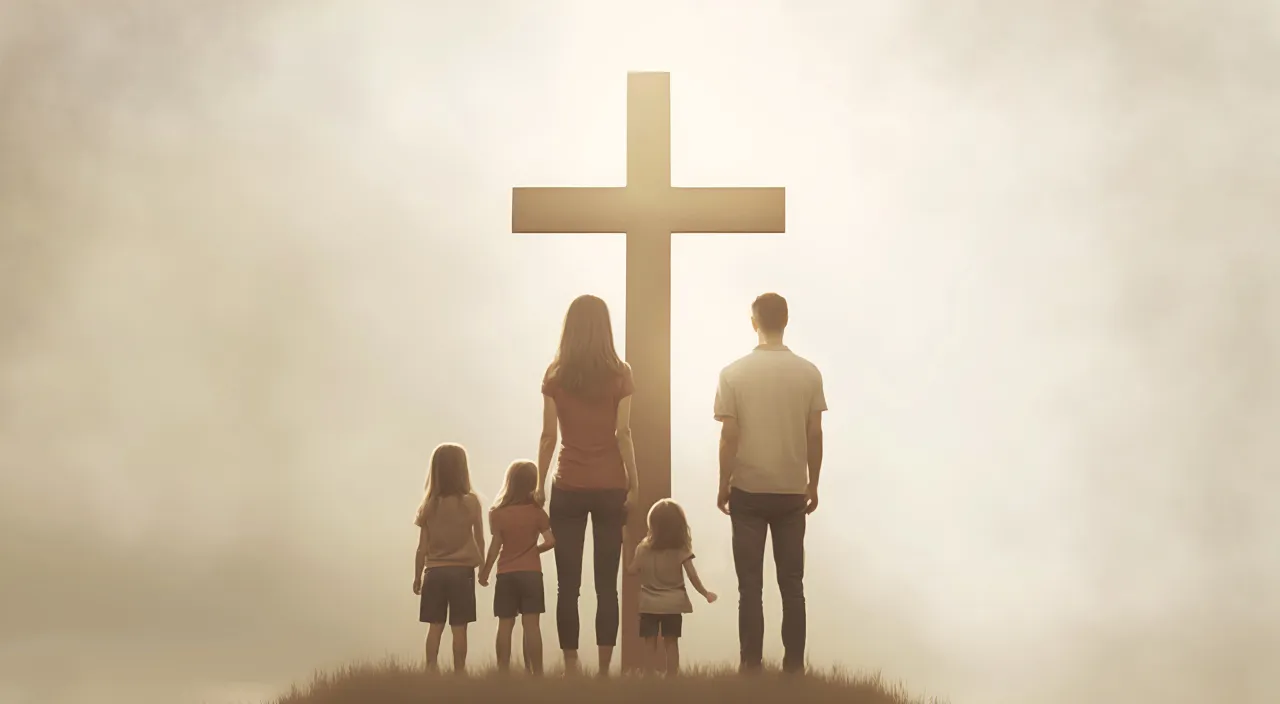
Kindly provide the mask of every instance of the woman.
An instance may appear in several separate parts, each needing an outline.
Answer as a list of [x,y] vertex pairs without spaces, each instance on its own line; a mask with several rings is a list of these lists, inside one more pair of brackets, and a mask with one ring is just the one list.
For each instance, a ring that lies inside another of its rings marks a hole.
[[618,579],[627,507],[634,503],[638,482],[629,422],[633,382],[630,368],[616,353],[608,308],[601,298],[584,294],[573,301],[565,317],[559,349],[541,384],[544,398],[543,427],[538,458],[538,503],[542,503],[547,476],[560,432],[563,438],[549,504],[550,527],[556,538],[555,560],[558,580],[557,629],[567,674],[578,671],[579,614],[578,603],[587,520],[591,519],[594,551],[593,560],[597,608],[595,624],[600,676],[608,675],[619,628]]

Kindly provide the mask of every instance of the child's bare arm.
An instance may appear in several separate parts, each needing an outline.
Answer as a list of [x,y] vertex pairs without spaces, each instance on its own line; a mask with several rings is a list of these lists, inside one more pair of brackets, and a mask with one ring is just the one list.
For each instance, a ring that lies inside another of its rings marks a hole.
[[419,539],[415,557],[414,588],[414,594],[419,593],[426,561],[428,541],[428,535],[425,527],[421,527]]
[[484,554],[485,550],[484,527],[483,509],[481,507],[478,498],[473,495],[471,498],[474,503],[473,508],[473,530],[474,538],[481,554]]
[[624,572],[629,575],[634,575],[638,574],[638,559],[644,548],[642,545],[638,545],[633,555],[629,557],[624,556]]
[[481,570],[478,580],[482,586],[487,586],[488,578],[500,554],[502,543],[500,536],[494,532],[484,564]]
[[537,547],[538,554],[541,554],[554,548],[556,543],[554,534],[549,527],[541,532],[542,541]]
[[718,598],[716,594],[706,589],[699,576],[694,565],[692,556],[683,563],[683,565],[686,573],[691,584],[697,592],[701,594],[710,604]]

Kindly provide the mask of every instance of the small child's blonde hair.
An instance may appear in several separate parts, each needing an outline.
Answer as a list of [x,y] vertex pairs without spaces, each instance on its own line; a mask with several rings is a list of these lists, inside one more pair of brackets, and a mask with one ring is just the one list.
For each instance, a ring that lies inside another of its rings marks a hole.
[[647,517],[647,533],[641,544],[653,550],[682,549],[691,550],[691,533],[685,513],[680,505],[672,499],[661,499],[652,506]]

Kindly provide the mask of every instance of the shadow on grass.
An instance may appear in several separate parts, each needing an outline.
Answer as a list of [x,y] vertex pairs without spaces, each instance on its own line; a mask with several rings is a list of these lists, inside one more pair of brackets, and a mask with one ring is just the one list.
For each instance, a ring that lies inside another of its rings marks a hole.
[[540,679],[518,672],[502,675],[493,670],[481,670],[462,677],[448,672],[429,674],[423,667],[407,665],[394,659],[380,663],[351,665],[334,672],[320,673],[308,686],[296,686],[275,704],[419,704],[426,702],[474,703],[509,702],[524,704],[570,704],[578,702],[597,704],[680,704],[759,703],[923,704],[924,700],[911,697],[899,686],[885,685],[878,676],[854,676],[839,671],[813,672],[804,677],[785,676],[772,670],[746,678],[727,668],[688,668],[677,677],[627,675],[604,679],[585,675],[567,678],[553,672]]

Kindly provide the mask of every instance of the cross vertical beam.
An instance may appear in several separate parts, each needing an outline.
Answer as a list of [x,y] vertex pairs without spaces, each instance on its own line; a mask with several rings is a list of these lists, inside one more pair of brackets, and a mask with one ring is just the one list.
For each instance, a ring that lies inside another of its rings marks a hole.
[[[639,481],[638,503],[630,511],[624,555],[632,555],[638,542],[646,533],[647,510],[657,501],[671,496],[670,404],[671,316],[671,231],[659,205],[670,189],[670,110],[669,73],[633,73],[628,75],[627,172],[627,193],[631,194],[633,221],[626,235],[626,295],[625,354],[632,368],[636,391],[632,397],[631,419]],[[625,672],[642,667],[643,643],[638,634],[638,577],[622,575],[621,667]]]

